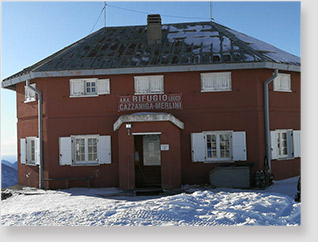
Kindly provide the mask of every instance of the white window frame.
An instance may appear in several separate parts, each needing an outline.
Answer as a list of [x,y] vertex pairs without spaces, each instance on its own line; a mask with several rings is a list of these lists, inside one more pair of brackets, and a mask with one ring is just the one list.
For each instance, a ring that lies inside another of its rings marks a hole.
[[[26,138],[27,142],[26,151],[26,155],[27,161],[26,159],[26,164],[31,165],[36,165],[36,141],[37,137],[28,137]],[[34,157],[34,161],[32,158],[32,142],[34,145],[34,155],[33,153]]]
[[[233,163],[237,161],[247,161],[247,156],[246,135],[246,131],[221,130],[223,131],[204,131],[200,133],[191,133],[191,142],[192,162],[218,163]],[[230,135],[229,146],[230,155],[227,157],[221,159],[220,152],[220,135],[225,134]],[[214,158],[208,156],[207,139],[207,135],[216,135],[217,149],[217,156]]]
[[[293,148],[294,144],[293,137],[293,130],[291,129],[278,129],[272,132],[276,132],[274,138],[271,140],[275,142],[271,147],[276,146],[276,157],[272,158],[274,159],[283,160],[290,159],[294,159],[294,152]],[[286,134],[286,142],[287,154],[282,154],[282,151],[284,147],[282,144],[283,140],[282,138],[282,134]],[[275,134],[271,133],[271,135],[273,135]]]
[[[163,94],[164,92],[164,76],[162,75],[154,75],[152,76],[134,76],[134,85],[135,95],[152,94]],[[139,88],[139,83],[141,82],[145,82],[147,87],[145,91],[140,91]],[[153,88],[153,85],[155,81],[158,81],[159,83],[159,87],[157,90]]]
[[[210,73],[201,73],[201,92],[217,92],[232,91],[232,85],[231,72],[212,72]],[[221,78],[225,78],[225,80],[227,83],[228,84],[223,87],[219,88],[216,88],[214,87],[218,85],[215,82],[219,81]],[[214,84],[211,83],[209,87],[206,83],[208,82],[214,82]]]
[[[97,80],[93,79],[93,80],[86,79],[84,82],[84,95],[91,96],[96,96],[97,94]],[[92,91],[93,87],[95,90],[96,91]],[[88,87],[87,85],[89,84],[90,86]],[[89,89],[90,91],[87,90]]]
[[[91,134],[89,135],[74,135],[66,137],[59,137],[59,164],[62,166],[97,166],[107,164],[112,164],[111,155],[111,135],[105,135]],[[75,140],[76,138],[81,139],[79,138],[84,138],[84,146],[86,150],[84,156],[85,154],[85,161],[74,162],[74,158],[76,154]],[[97,159],[93,161],[88,161],[88,145],[86,140],[86,148],[85,145],[85,139],[87,140],[90,138],[97,138]],[[21,160],[23,158],[21,154]]]
[[[87,78],[82,78],[80,79],[70,79],[70,96],[71,98],[76,97],[96,97],[100,95],[109,94],[110,94],[110,79]],[[81,94],[76,94],[72,93],[73,87],[71,86],[75,84],[73,83],[77,83],[82,86],[83,90],[83,93]],[[95,92],[89,91],[88,90],[87,83],[91,83],[90,84],[94,83],[95,85]]]
[[[204,137],[204,141],[205,149],[204,147],[205,155],[205,161],[208,162],[233,162],[233,152],[232,137],[233,131],[204,131],[203,133]],[[222,158],[221,156],[220,145],[220,135],[229,135],[229,149],[230,153],[229,157]],[[207,139],[207,135],[215,135],[216,137],[216,154],[217,152],[216,158],[210,157],[208,157]]]
[[[291,85],[291,74],[279,73],[277,77],[273,80],[274,91],[283,92],[292,92]],[[284,82],[283,81],[286,82],[286,86],[285,88],[282,82]]]
[[[34,91],[26,85],[25,86],[25,99],[24,103],[28,103],[31,102],[36,101],[36,95],[35,91]],[[29,85],[32,86],[34,88],[36,88],[36,83],[31,84]]]
[[[99,135],[73,135],[75,136],[71,136],[72,140],[72,155],[73,165],[81,165],[94,164],[98,165],[99,163],[98,155],[99,149],[99,144],[98,146],[99,139]],[[85,149],[84,153],[85,157],[84,161],[80,161],[76,160],[76,140],[78,139],[84,139],[84,149]],[[96,139],[96,149],[97,147],[96,156],[96,160],[89,160],[88,157],[88,139]]]
[[[39,138],[34,136],[30,137],[26,137],[22,139],[25,142],[20,142],[20,145],[24,145],[24,148],[20,147],[21,151],[21,153],[23,149],[24,154],[23,155],[25,160],[24,161],[22,164],[30,165],[32,166],[39,165]],[[33,151],[32,153],[32,143],[34,144]],[[33,160],[32,158],[33,155]]]

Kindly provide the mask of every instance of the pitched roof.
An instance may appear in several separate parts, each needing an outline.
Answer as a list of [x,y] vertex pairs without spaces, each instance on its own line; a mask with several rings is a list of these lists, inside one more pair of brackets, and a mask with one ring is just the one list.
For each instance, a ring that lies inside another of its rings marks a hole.
[[288,53],[262,41],[256,39],[221,25],[214,22],[196,22],[192,23],[162,24],[162,43],[151,46],[147,45],[147,26],[105,27],[93,33],[48,57],[33,65],[3,80],[5,81],[32,72],[44,72],[53,71],[101,69],[163,66],[231,63],[240,63],[269,62],[296,66],[300,66],[300,58]]

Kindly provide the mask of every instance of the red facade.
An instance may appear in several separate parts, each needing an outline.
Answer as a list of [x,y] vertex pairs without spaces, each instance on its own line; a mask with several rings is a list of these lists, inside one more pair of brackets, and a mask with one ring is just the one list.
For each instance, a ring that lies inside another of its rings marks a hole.
[[[255,171],[264,169],[265,150],[263,85],[273,74],[273,69],[246,69],[244,70],[231,70],[232,84],[232,90],[224,92],[201,92],[201,86],[200,71],[156,73],[150,75],[164,75],[164,94],[168,95],[178,94],[182,95],[182,106],[177,108],[170,108],[149,110],[141,108],[137,110],[119,109],[121,102],[118,97],[134,96],[134,76],[141,76],[136,74],[122,74],[97,77],[110,79],[110,94],[102,95],[95,97],[70,97],[70,77],[53,77],[32,79],[30,83],[36,83],[36,88],[42,92],[43,100],[43,141],[44,179],[67,177],[91,177],[91,187],[119,187],[123,189],[135,189],[136,171],[134,161],[134,133],[160,133],[160,144],[169,144],[169,150],[161,152],[160,178],[162,187],[166,189],[178,188],[183,184],[207,184],[209,171],[218,166],[223,166],[225,163],[215,163],[193,162],[191,158],[191,133],[211,130],[215,131],[222,130],[246,131],[247,161],[241,162],[249,166],[251,170],[251,184],[253,185]],[[111,164],[79,166],[60,166],[59,161],[59,137],[88,134],[111,135]],[[300,72],[283,72],[291,75],[291,84],[292,92],[279,92],[273,91],[273,84],[269,85],[270,119],[270,130],[287,129],[300,130]],[[24,103],[24,89],[25,83],[16,84],[18,127],[18,141],[25,137],[38,135],[37,102]],[[129,136],[124,123],[115,132],[113,125],[122,115],[132,114],[136,112],[162,112],[171,114],[185,124],[183,129],[168,121],[133,122]],[[300,158],[285,160],[272,160],[272,171],[276,180],[300,175]],[[19,163],[18,183],[30,186],[39,186],[38,166],[27,165]],[[64,181],[49,181],[49,188],[64,188]],[[71,181],[69,186],[84,186],[86,182],[80,181]],[[18,158],[20,162],[20,142],[18,142]]]

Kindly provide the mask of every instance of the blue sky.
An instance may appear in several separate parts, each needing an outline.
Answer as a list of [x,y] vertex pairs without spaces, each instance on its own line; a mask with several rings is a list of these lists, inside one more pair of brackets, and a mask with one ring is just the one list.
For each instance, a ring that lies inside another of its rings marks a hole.
[[[89,34],[96,22],[93,32],[104,26],[104,15],[101,13],[100,20],[96,23],[103,7],[103,1],[98,2],[2,2],[1,11],[1,80],[46,57]],[[300,2],[226,2],[212,1],[212,15],[216,22],[271,44],[295,55],[300,56]],[[106,22],[107,26],[145,25],[147,13],[161,13],[163,23],[209,21],[210,14],[208,1],[196,2],[113,2],[107,1]],[[1,89],[1,154],[16,153],[16,109],[15,92]]]

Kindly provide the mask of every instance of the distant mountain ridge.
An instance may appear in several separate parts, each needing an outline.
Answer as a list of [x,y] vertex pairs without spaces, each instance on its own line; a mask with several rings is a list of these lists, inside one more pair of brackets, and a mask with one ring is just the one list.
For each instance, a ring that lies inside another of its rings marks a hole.
[[17,170],[17,161],[15,162],[11,162],[7,160],[1,160],[1,163],[13,168]]
[[14,168],[17,166],[17,162],[13,163],[9,162],[5,160],[1,160],[1,188],[4,189],[4,188],[12,186],[17,185],[18,181],[17,174],[17,168]]

